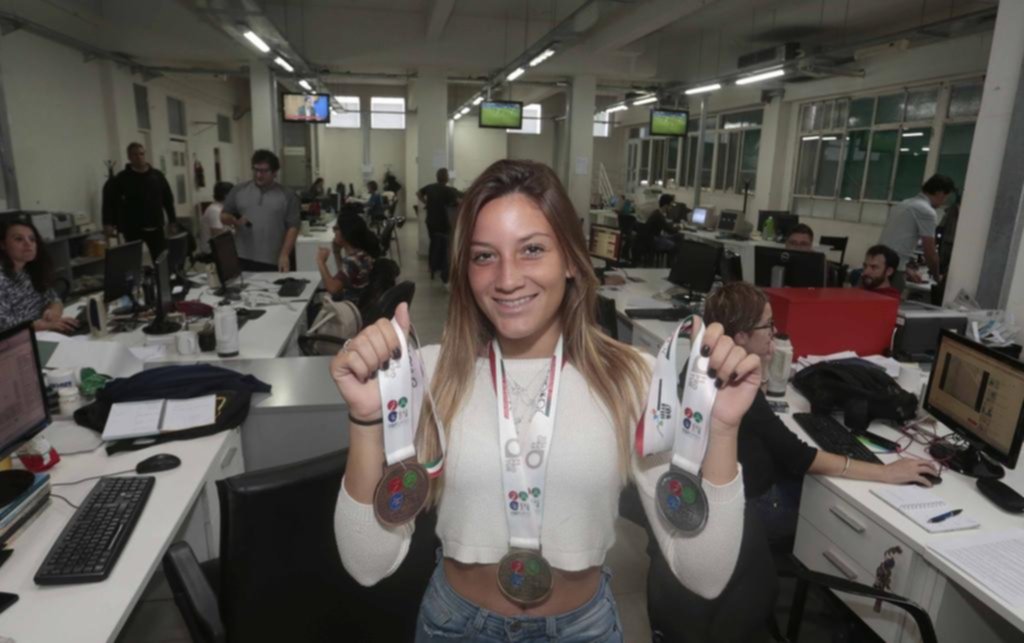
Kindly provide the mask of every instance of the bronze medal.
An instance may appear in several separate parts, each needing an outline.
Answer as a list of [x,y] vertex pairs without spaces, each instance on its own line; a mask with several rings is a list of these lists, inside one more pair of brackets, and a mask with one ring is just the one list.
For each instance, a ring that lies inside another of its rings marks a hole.
[[523,549],[513,549],[502,558],[498,565],[497,576],[500,591],[512,602],[525,607],[541,603],[551,594],[553,586],[553,577],[550,565],[539,552]]
[[396,526],[404,524],[414,519],[426,503],[430,487],[429,477],[425,468],[412,458],[386,467],[382,478],[376,487],[373,504],[376,517],[382,523],[389,526]]
[[692,534],[699,533],[705,527],[708,516],[708,501],[699,477],[673,466],[659,478],[656,489],[656,500],[660,514],[678,530]]

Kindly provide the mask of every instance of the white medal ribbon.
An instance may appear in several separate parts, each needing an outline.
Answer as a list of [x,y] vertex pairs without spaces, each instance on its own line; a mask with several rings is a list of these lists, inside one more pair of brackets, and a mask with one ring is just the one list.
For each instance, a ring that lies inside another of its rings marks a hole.
[[498,342],[491,341],[491,369],[496,392],[504,501],[512,547],[539,551],[545,488],[545,478],[552,436],[561,376],[563,342],[560,336],[550,363],[546,386],[542,392],[540,408],[534,415],[524,435],[518,433],[512,416],[511,401],[508,390],[508,378]]
[[378,372],[378,381],[382,408],[384,445],[386,460],[389,466],[416,456],[414,438],[422,402],[425,381],[422,362],[417,352],[410,351],[405,333],[393,318],[392,323],[399,340],[401,355],[399,359],[392,359],[387,369],[383,369]]

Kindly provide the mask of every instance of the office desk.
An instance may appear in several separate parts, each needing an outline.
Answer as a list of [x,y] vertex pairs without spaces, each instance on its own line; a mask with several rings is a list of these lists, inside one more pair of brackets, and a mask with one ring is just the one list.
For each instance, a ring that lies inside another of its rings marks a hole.
[[[619,340],[632,345],[652,355],[656,354],[667,336],[675,330],[679,322],[631,319],[625,313],[626,309],[639,308],[673,308],[672,302],[654,298],[656,295],[677,287],[666,279],[669,272],[667,268],[632,268],[625,271],[628,276],[639,281],[627,281],[625,285],[611,286],[601,286],[597,293],[611,299],[615,302],[618,324],[617,328]],[[688,352],[689,341],[682,338],[677,355],[680,359],[680,367]]]
[[[158,566],[168,546],[183,537],[192,545],[201,559],[209,557],[219,541],[219,516],[214,481],[244,470],[237,429],[202,438],[168,443],[133,452],[108,457],[103,450],[65,457],[50,473],[52,483],[74,481],[91,476],[133,469],[136,463],[156,453],[172,453],[183,460],[179,468],[155,474],[156,482],[147,504],[110,577],[99,583],[44,587],[36,586],[32,579],[54,541],[74,512],[61,500],[53,498],[11,544],[15,551],[0,571],[0,591],[18,593],[20,600],[0,615],[0,633],[21,643],[40,642],[85,642],[114,641]],[[94,481],[74,486],[53,488],[54,492],[78,505],[92,488]]]
[[[696,232],[688,231],[683,232],[684,237],[696,240],[721,244],[727,250],[740,256],[743,273],[743,281],[754,284],[755,268],[755,247],[784,248],[786,244],[762,240],[743,240],[718,238],[718,232],[701,230]],[[815,245],[811,250],[827,254],[831,250],[829,246]]]
[[[296,257],[296,270],[300,272],[318,272],[316,257],[319,247],[330,247],[335,235],[333,231],[334,220],[326,223],[324,229],[318,229],[324,226],[318,226],[307,234],[300,233],[296,241],[295,249]],[[333,265],[333,259],[331,259],[329,265]]]
[[[1024,606],[1014,606],[996,596],[929,548],[933,543],[974,532],[928,533],[869,491],[883,483],[807,475],[804,482],[794,554],[811,569],[872,585],[886,549],[898,545],[904,553],[897,555],[890,590],[913,600],[929,612],[941,642],[1021,641],[1024,636]],[[1024,526],[1023,517],[1004,513],[979,494],[972,479],[948,470],[942,472],[943,482],[931,489],[954,507],[962,508],[980,523],[982,531]],[[914,622],[900,610],[886,606],[877,614],[871,601],[838,594],[885,642],[920,641]],[[809,411],[808,401],[790,387],[787,397],[792,412]],[[814,445],[789,414],[779,416],[790,429]],[[899,433],[877,422],[870,430],[895,440]],[[910,449],[911,454],[927,457],[916,443]],[[895,455],[879,454],[884,463],[897,459]]]

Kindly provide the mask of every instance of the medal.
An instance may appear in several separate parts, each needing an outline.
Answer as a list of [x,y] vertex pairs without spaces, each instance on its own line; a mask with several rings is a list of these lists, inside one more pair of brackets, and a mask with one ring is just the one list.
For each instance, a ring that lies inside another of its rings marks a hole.
[[498,584],[501,591],[509,600],[522,606],[530,606],[543,602],[551,593],[553,586],[553,578],[550,565],[538,552],[524,549],[513,549],[502,558],[498,565]]
[[426,469],[413,459],[386,466],[383,476],[376,487],[374,497],[374,511],[379,521],[389,526],[398,526],[413,520],[423,507],[429,494],[430,482]]
[[698,477],[671,466],[669,471],[665,473],[659,478],[656,489],[656,500],[660,514],[678,530],[686,532],[699,532],[704,528],[708,515],[708,500]]

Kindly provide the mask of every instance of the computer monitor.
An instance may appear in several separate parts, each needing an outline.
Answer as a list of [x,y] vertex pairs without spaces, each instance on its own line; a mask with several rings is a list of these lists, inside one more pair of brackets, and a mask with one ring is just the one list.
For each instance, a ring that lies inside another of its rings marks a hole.
[[707,208],[701,207],[696,207],[691,210],[690,219],[690,223],[695,226],[702,227],[706,224],[708,212],[707,213]]
[[718,227],[719,231],[731,232],[735,230],[736,224],[738,219],[742,218],[740,212],[728,210],[723,210],[719,218]]
[[592,224],[590,228],[589,247],[589,254],[593,257],[604,260],[610,263],[614,263],[620,261],[621,245],[621,232],[619,229],[596,224]]
[[241,278],[242,272],[241,265],[238,257],[233,234],[226,232],[210,238],[210,246],[221,287],[216,294],[220,296],[225,296],[239,289],[230,287],[230,282]]
[[175,275],[184,276],[188,254],[188,235],[183,232],[167,238],[168,267],[171,275]]
[[824,253],[794,250],[767,246],[755,246],[755,284],[760,287],[825,287],[827,259]]
[[106,250],[105,259],[104,284],[104,301],[108,303],[126,296],[131,297],[134,303],[136,289],[141,282],[143,250],[141,241],[132,241]]
[[760,210],[758,216],[758,221],[757,230],[763,234],[764,224],[770,216],[773,220],[776,236],[784,238],[787,236],[790,229],[799,223],[799,216],[792,214],[788,211],[782,211]]
[[694,292],[706,293],[710,292],[719,269],[723,249],[721,245],[701,242],[689,239],[684,239],[678,242],[677,250],[670,273],[668,278],[670,282]]
[[160,335],[174,333],[181,329],[181,325],[166,318],[167,313],[172,311],[174,307],[171,290],[170,279],[170,272],[168,262],[168,251],[164,250],[156,259],[154,263],[156,291],[156,298],[154,304],[154,321],[143,328],[143,332],[152,335]]
[[[39,433],[50,424],[50,417],[46,401],[45,387],[36,339],[30,321],[0,332],[0,370],[4,375],[0,380],[0,457],[5,457]],[[34,479],[33,474],[23,470],[0,471],[0,506],[5,506],[29,489]]]
[[978,478],[998,478],[1003,476],[1002,468],[982,457],[981,453],[1007,467],[1015,468],[1024,438],[1024,363],[1002,353],[947,330],[942,330],[923,405],[925,409],[967,442],[967,448],[957,448],[946,442],[936,443],[928,449],[931,455],[955,471]]

